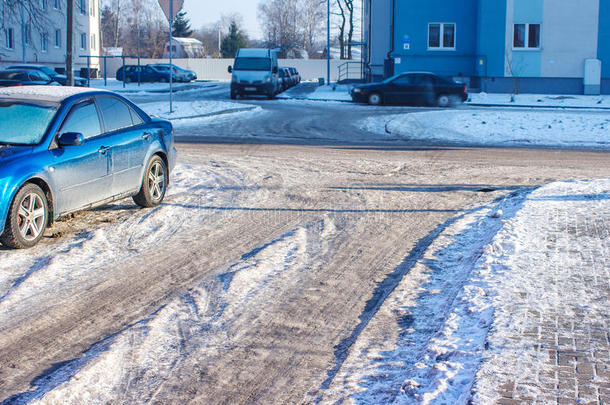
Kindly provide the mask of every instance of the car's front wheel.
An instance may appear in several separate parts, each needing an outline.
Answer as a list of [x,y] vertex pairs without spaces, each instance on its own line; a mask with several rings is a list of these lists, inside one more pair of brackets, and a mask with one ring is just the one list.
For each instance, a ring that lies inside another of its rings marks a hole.
[[381,95],[378,93],[371,93],[368,98],[368,102],[370,105],[374,105],[376,106],[381,104],[382,100]]
[[165,196],[167,188],[169,175],[167,166],[161,157],[156,155],[151,158],[146,167],[140,191],[133,198],[134,202],[141,207],[148,208],[158,206],[163,200]]
[[30,248],[37,244],[43,236],[45,230],[48,222],[49,211],[47,197],[41,188],[34,184],[28,183],[21,188],[15,197],[9,211],[4,232],[0,238],[1,243],[9,248],[19,249]]
[[451,98],[447,95],[441,94],[437,99],[437,106],[443,108],[449,107],[451,104]]

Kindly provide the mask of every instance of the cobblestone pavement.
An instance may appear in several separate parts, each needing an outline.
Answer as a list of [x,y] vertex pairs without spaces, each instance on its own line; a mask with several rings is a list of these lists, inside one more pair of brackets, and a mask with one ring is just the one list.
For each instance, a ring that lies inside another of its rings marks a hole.
[[[508,224],[510,237],[504,239],[496,248],[495,257],[504,269],[496,286],[503,290],[499,298],[507,303],[496,313],[494,325],[488,339],[490,350],[485,356],[475,389],[475,402],[505,405],[528,404],[610,404],[610,192],[610,181],[582,182],[575,187],[573,183],[558,183],[534,192],[526,201],[514,222]],[[511,258],[503,257],[503,249],[514,250]]]

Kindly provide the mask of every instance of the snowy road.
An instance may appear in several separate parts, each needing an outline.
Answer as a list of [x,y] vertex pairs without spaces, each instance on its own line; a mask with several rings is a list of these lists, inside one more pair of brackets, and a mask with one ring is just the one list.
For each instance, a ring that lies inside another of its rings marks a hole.
[[[312,104],[272,100],[262,113],[201,120],[178,128],[180,159],[167,200],[156,210],[138,210],[127,200],[63,220],[49,230],[42,244],[28,251],[0,250],[0,402],[57,404],[152,403],[332,403],[341,397],[359,401],[348,370],[359,365],[353,348],[369,347],[371,340],[385,341],[401,331],[395,323],[379,324],[379,317],[387,314],[385,302],[396,291],[410,292],[401,282],[428,250],[453,231],[453,224],[495,210],[506,198],[556,180],[607,177],[610,167],[608,153],[583,151],[418,147],[391,140],[364,147],[366,132],[348,126],[366,114],[386,114],[388,110],[347,107],[336,103]],[[382,389],[396,391],[394,375]],[[492,237],[494,226],[482,232]]]

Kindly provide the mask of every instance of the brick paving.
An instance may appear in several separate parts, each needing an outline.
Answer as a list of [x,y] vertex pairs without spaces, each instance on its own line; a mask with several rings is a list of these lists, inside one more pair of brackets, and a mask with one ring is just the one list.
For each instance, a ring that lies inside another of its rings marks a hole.
[[514,223],[516,235],[532,235],[528,242],[514,238],[515,257],[503,264],[506,268],[504,282],[510,277],[518,277],[503,295],[507,306],[497,313],[496,325],[488,337],[491,350],[485,357],[477,388],[493,386],[497,397],[487,393],[474,402],[504,405],[529,404],[583,404],[610,405],[610,193],[601,193],[595,199],[585,183],[582,193],[570,196],[561,189],[552,189],[540,195],[531,195]]

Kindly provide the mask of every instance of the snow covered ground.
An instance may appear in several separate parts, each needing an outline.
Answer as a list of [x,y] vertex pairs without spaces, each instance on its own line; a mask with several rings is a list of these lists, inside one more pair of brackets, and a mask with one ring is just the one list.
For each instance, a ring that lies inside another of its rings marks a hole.
[[580,108],[606,108],[610,109],[610,96],[604,95],[596,96],[574,95],[555,95],[533,94],[521,94],[513,96],[509,94],[479,93],[471,93],[470,96],[469,104],[484,105],[528,106],[533,107],[545,107],[550,108],[554,107],[565,108],[575,107]]
[[[365,404],[469,404],[517,403],[548,404],[564,397],[573,403],[595,403],[598,387],[608,383],[601,374],[597,380],[582,381],[582,385],[592,385],[594,390],[581,388],[585,394],[562,389],[562,381],[567,381],[556,361],[560,349],[593,357],[591,353],[605,350],[605,335],[597,343],[592,339],[576,344],[570,337],[570,325],[563,331],[561,323],[585,325],[583,333],[593,333],[591,325],[605,325],[608,319],[608,269],[603,259],[610,250],[606,227],[596,228],[595,222],[603,223],[610,213],[610,180],[553,183],[534,190],[523,190],[487,206],[475,208],[448,222],[420,260],[414,265],[364,328],[324,394],[324,403],[342,402],[348,398],[354,403]],[[507,385],[512,387],[510,397],[503,397]],[[571,341],[562,348],[561,338]],[[388,325],[395,325],[395,329],[388,331]]]
[[[352,87],[351,85],[342,85],[334,84],[330,86],[325,85],[323,86],[316,86],[314,91],[309,93],[301,92],[299,87],[292,88],[283,93],[279,94],[277,98],[282,99],[287,99],[312,100],[335,101],[352,101],[351,97],[349,93]],[[308,86],[311,86],[311,83],[307,83]]]
[[161,102],[147,103],[139,105],[147,114],[170,120],[180,120],[225,114],[243,112],[261,108],[253,105],[211,100],[198,100],[193,102],[181,101],[173,102],[173,112],[169,114],[169,102],[165,101]]
[[445,110],[416,113],[372,117],[362,120],[359,124],[362,129],[379,134],[389,134],[411,140],[438,141],[452,143],[464,143],[477,145],[524,146],[539,146],[610,149],[610,113],[589,114],[574,112],[530,111],[483,111]]

